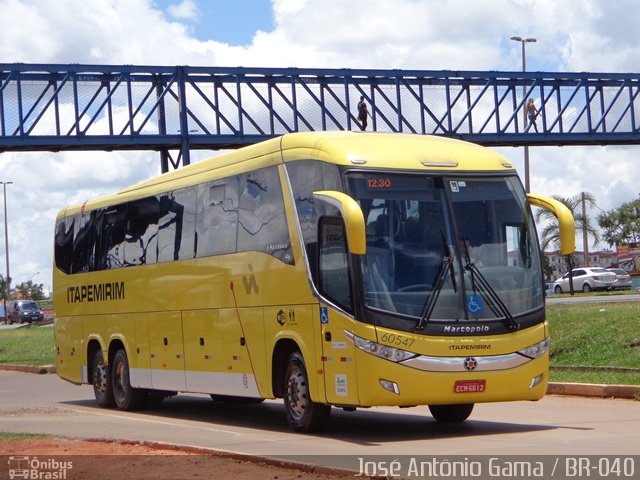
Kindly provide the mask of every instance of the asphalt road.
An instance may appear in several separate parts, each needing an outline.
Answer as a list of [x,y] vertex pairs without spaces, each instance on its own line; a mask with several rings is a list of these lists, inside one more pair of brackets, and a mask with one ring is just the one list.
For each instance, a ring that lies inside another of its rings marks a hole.
[[610,295],[601,295],[579,296],[573,296],[569,294],[554,294],[546,298],[546,304],[567,303],[604,303],[627,302],[636,302],[640,303],[640,294]]
[[629,455],[638,453],[637,441],[640,428],[640,406],[636,400],[600,399],[549,395],[539,402],[519,402],[477,405],[469,420],[461,425],[441,425],[432,420],[425,406],[408,409],[380,408],[347,412],[334,408],[328,430],[321,434],[307,435],[293,433],[286,423],[281,401],[266,401],[259,405],[234,406],[215,404],[207,396],[181,395],[166,401],[162,409],[152,412],[125,412],[99,408],[95,403],[91,386],[74,386],[53,375],[37,375],[0,370],[0,432],[43,433],[73,437],[165,442],[263,456],[284,457],[302,455],[324,465],[344,467],[345,456],[373,455]]

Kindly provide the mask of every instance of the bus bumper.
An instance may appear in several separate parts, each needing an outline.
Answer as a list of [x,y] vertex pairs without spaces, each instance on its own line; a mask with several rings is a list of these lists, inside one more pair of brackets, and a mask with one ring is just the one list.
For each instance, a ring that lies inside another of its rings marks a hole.
[[[378,358],[358,350],[357,357],[360,372],[373,372],[367,375],[361,373],[358,377],[358,386],[359,400],[362,406],[401,406],[478,403],[524,400],[540,400],[545,394],[547,389],[549,357],[547,353],[522,365],[509,369],[489,371],[481,371],[437,372],[421,370]],[[481,362],[483,357],[477,356],[474,360]]]

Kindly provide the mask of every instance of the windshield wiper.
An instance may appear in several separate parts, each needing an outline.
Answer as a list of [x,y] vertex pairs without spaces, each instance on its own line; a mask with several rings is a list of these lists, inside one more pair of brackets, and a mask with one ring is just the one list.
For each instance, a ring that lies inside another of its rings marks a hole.
[[471,273],[471,278],[472,288],[475,294],[476,288],[476,281],[480,288],[480,294],[486,303],[488,304],[495,315],[504,317],[507,327],[511,330],[516,330],[520,327],[504,303],[485,277],[471,260],[469,250],[469,242],[466,238],[463,242],[465,253],[465,264],[464,268]]
[[452,255],[443,230],[441,230],[442,239],[445,250],[445,255],[440,266],[436,280],[431,293],[425,302],[423,306],[419,320],[414,330],[423,330],[426,326],[433,312],[437,300],[445,282],[447,273],[450,273],[452,285],[454,292],[457,292],[457,288],[455,278],[455,274],[453,266],[454,259]]

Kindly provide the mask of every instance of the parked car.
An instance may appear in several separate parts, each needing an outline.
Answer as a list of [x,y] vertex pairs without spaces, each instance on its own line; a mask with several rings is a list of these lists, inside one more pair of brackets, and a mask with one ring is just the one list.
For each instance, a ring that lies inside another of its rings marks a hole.
[[600,267],[585,267],[573,269],[571,272],[566,273],[554,283],[554,289],[555,293],[570,292],[570,287],[569,278],[571,273],[573,277],[573,287],[574,291],[580,291],[587,292],[599,290],[612,290],[616,278],[616,274]]
[[40,321],[44,320],[44,313],[37,303],[32,300],[14,300],[9,302],[7,309],[8,309],[8,324],[16,323],[20,323]]
[[619,268],[608,268],[607,270],[615,274],[616,278],[612,287],[613,289],[617,289],[622,290],[631,289],[632,284],[631,277],[628,272],[623,269]]

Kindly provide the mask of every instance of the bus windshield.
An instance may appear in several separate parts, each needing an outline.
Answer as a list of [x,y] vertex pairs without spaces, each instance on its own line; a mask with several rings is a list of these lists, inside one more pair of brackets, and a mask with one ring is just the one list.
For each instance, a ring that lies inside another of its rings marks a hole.
[[358,259],[362,279],[362,293],[365,306],[372,309],[415,318],[419,321],[484,320],[505,319],[513,322],[513,317],[541,307],[543,303],[541,266],[534,227],[523,189],[516,176],[442,176],[352,172],[346,175],[349,194],[359,202],[366,221],[367,253]]

